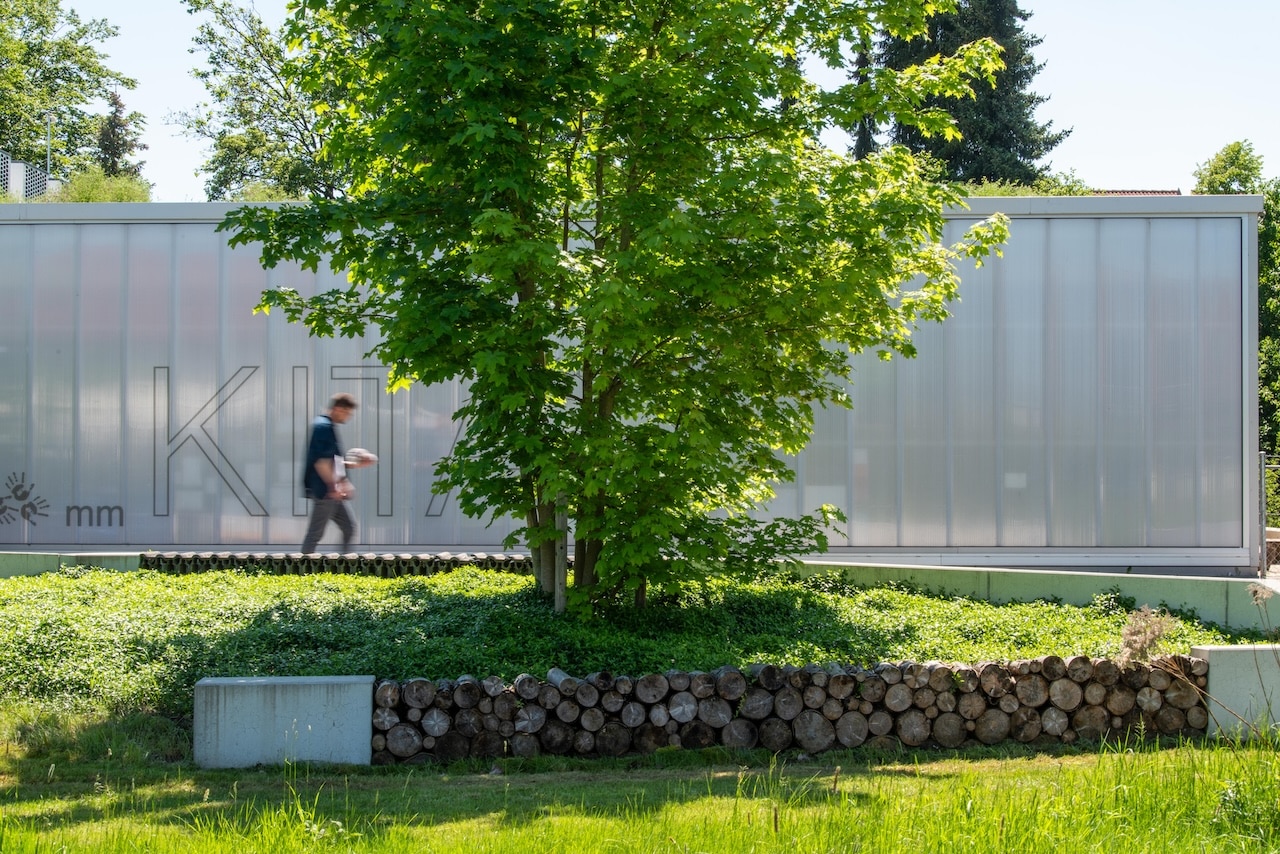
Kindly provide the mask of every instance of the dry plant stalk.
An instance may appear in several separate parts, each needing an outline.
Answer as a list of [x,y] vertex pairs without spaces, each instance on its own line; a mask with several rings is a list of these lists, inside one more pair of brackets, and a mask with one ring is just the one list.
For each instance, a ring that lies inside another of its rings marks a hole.
[[1120,651],[1116,661],[1122,668],[1136,661],[1149,661],[1158,650],[1163,636],[1175,627],[1176,623],[1173,617],[1162,611],[1156,611],[1144,604],[1142,607],[1130,613],[1127,623],[1122,630]]

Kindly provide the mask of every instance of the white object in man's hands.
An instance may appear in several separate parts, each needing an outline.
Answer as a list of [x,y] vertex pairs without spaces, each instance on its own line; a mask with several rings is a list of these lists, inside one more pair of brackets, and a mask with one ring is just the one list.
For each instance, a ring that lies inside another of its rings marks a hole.
[[355,468],[375,465],[378,461],[378,457],[368,450],[361,448],[350,448],[345,455],[345,463],[347,467]]

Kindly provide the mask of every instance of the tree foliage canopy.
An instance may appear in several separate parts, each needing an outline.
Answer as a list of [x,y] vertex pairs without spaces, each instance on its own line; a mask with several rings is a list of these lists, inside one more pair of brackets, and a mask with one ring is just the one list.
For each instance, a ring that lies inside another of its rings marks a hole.
[[326,156],[352,168],[347,197],[279,208],[243,208],[227,220],[237,243],[260,241],[265,264],[287,259],[348,270],[350,287],[309,296],[285,288],[264,294],[262,309],[280,308],[319,335],[379,334],[372,355],[389,367],[392,386],[462,378],[471,395],[457,413],[467,431],[438,468],[437,491],[456,489],[467,513],[514,514],[544,568],[550,560],[558,501],[574,526],[576,584],[619,593],[676,581],[729,556],[744,559],[812,542],[822,520],[755,522],[748,515],[790,471],[779,454],[798,451],[810,438],[814,405],[848,405],[849,353],[868,348],[911,355],[914,324],[943,318],[957,289],[956,262],[990,252],[1007,234],[1003,219],[979,223],[956,245],[943,244],[944,209],[961,202],[953,190],[930,181],[908,150],[894,146],[857,161],[820,146],[821,132],[871,114],[945,131],[951,121],[925,105],[929,98],[965,94],[973,78],[990,79],[999,66],[998,48],[984,40],[946,58],[821,93],[801,75],[795,57],[808,53],[839,69],[849,63],[848,46],[879,30],[905,36],[923,29],[931,3],[920,0],[770,4],[750,0],[614,3],[609,0],[456,0],[407,4],[392,0],[302,0],[290,24],[299,86],[317,101]]
[[891,68],[901,69],[924,62],[936,54],[951,54],[962,45],[980,38],[991,38],[1003,48],[1004,68],[996,73],[993,86],[975,86],[972,97],[949,103],[934,98],[929,103],[952,114],[960,135],[933,134],[908,122],[894,122],[890,128],[891,139],[918,152],[926,152],[943,162],[945,175],[952,180],[969,182],[1004,181],[1028,185],[1048,174],[1039,162],[1071,132],[1052,130],[1052,122],[1040,123],[1035,120],[1035,109],[1048,99],[1029,90],[1043,64],[1035,61],[1032,51],[1043,39],[1025,31],[1022,25],[1030,16],[1013,0],[961,0],[954,11],[932,17],[925,33],[910,38],[891,34],[880,43],[879,60]]
[[[61,0],[7,0],[0,4],[0,149],[23,161],[44,166],[48,154],[54,176],[75,172],[95,162],[101,117],[88,110],[95,99],[106,99],[118,88],[132,89],[136,82],[110,69],[96,46],[118,32],[105,19],[82,19],[72,10],[63,11]],[[51,142],[49,120],[53,119]]]
[[1246,140],[1231,142],[1193,172],[1196,182],[1193,192],[1197,194],[1259,194],[1263,196],[1263,211],[1259,219],[1258,248],[1259,312],[1259,420],[1261,449],[1272,455],[1280,451],[1280,180],[1264,178],[1262,157],[1255,153],[1252,143]]
[[116,91],[109,95],[111,110],[101,122],[98,135],[97,163],[107,177],[125,176],[135,178],[141,178],[142,162],[130,162],[129,158],[148,147],[139,140],[145,121],[139,112],[126,113],[123,101]]
[[284,33],[271,31],[253,9],[229,0],[183,0],[191,14],[207,15],[198,28],[191,53],[204,53],[205,62],[191,73],[205,85],[211,101],[175,115],[188,134],[209,141],[212,151],[202,170],[208,175],[205,187],[209,200],[334,198],[345,189],[346,177],[321,157],[322,141],[315,128],[315,116],[310,101],[284,73],[287,59]]
[[107,175],[101,167],[96,165],[88,167],[72,176],[70,180],[45,200],[53,202],[150,202],[151,185],[138,176],[126,174]]

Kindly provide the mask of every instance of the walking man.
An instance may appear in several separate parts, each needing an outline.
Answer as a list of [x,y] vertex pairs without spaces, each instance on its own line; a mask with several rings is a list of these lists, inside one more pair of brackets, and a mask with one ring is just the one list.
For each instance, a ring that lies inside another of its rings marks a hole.
[[312,425],[303,472],[304,495],[313,500],[312,512],[301,550],[305,554],[313,553],[329,522],[333,521],[341,532],[344,552],[348,549],[355,535],[355,524],[345,503],[354,493],[345,471],[348,465],[354,467],[365,464],[361,462],[346,463],[334,425],[346,422],[357,407],[354,397],[347,393],[337,393],[330,398],[328,410],[323,414],[317,416]]

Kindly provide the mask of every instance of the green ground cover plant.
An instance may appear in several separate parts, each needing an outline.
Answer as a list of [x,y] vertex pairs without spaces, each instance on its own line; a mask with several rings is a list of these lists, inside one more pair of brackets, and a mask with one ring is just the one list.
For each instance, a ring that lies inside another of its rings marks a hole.
[[[572,672],[707,668],[755,661],[1006,660],[1048,653],[1114,655],[1134,604],[1107,592],[1083,609],[1046,601],[1002,606],[902,588],[858,589],[833,578],[718,581],[642,611],[585,619],[554,614],[528,577],[474,570],[403,579],[220,572],[183,576],[78,570],[0,581],[0,851],[191,852],[432,851],[1045,851],[1273,851],[1280,842],[1280,745],[1267,733],[1258,743],[1191,742],[1017,745],[956,751],[833,751],[814,757],[710,749],[593,760],[558,757],[466,761],[449,766],[196,769],[190,762],[189,720],[193,682],[203,675],[371,673],[391,677],[537,673],[555,665]],[[1160,641],[1165,652],[1186,652],[1191,644],[1255,641],[1184,617],[1170,616]]]
[[[1131,604],[1105,593],[1085,608],[1044,601],[998,606],[970,599],[891,588],[861,589],[830,577],[714,581],[641,611],[625,608],[591,618],[554,614],[530,576],[469,569],[431,576],[388,579],[341,575],[279,576],[237,571],[176,575],[68,569],[58,573],[0,581],[0,699],[40,700],[57,708],[103,708],[115,714],[152,711],[179,721],[189,718],[195,681],[206,676],[369,674],[394,679],[497,675],[509,680],[525,671],[542,677],[552,666],[580,676],[599,670],[636,675],[669,669],[710,670],[721,665],[839,663],[869,665],[880,661],[933,660],[970,663],[1057,654],[1116,655]],[[1187,652],[1194,643],[1222,644],[1257,639],[1175,618],[1161,640],[1166,652]]]

